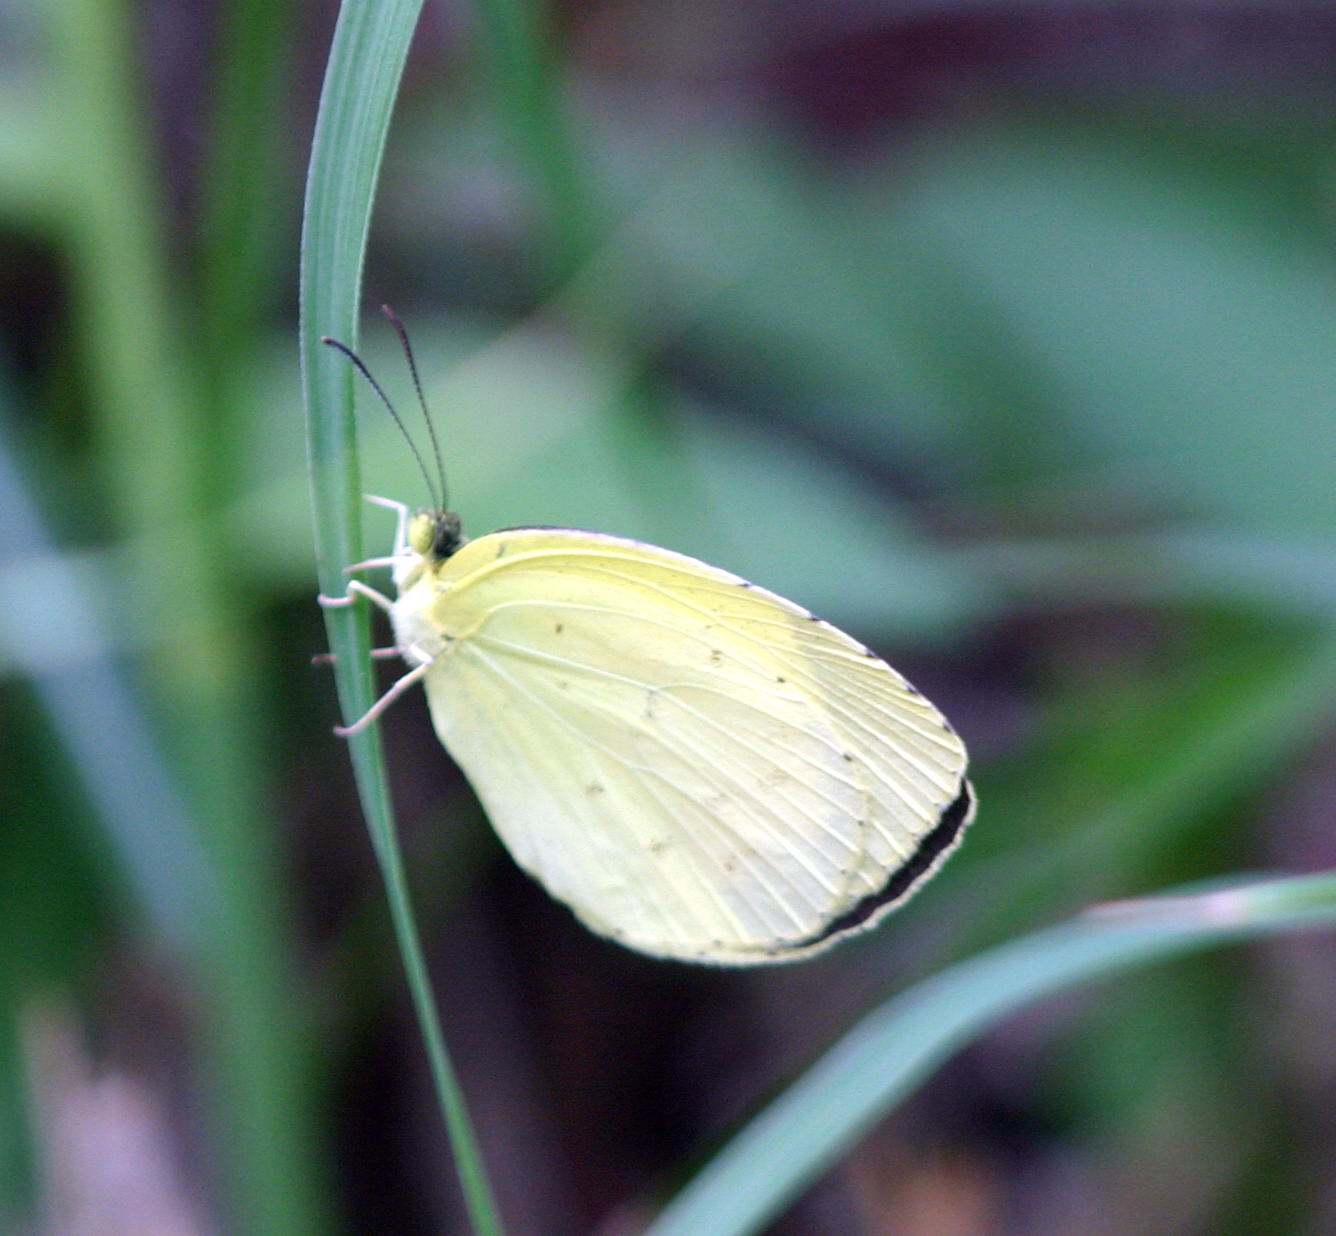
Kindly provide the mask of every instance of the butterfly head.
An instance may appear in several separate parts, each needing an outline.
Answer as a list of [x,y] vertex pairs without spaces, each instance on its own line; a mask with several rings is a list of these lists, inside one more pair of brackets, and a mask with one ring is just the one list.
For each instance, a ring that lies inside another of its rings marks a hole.
[[407,538],[409,548],[429,564],[439,563],[451,557],[464,543],[460,518],[452,511],[428,508],[416,512],[410,519]]

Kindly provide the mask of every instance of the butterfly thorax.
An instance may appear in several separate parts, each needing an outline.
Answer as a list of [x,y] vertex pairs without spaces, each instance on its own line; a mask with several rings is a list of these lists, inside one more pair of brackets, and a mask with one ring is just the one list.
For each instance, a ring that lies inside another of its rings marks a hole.
[[403,543],[398,548],[393,573],[398,595],[391,614],[397,645],[407,660],[413,663],[435,660],[444,651],[454,636],[442,622],[439,607],[450,585],[441,579],[444,566],[466,542],[459,518],[454,512],[441,509],[423,509],[414,513],[407,523]]

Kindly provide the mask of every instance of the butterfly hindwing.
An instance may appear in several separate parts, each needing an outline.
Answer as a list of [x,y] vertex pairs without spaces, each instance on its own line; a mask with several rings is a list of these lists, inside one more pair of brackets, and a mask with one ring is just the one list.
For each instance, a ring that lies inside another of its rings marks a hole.
[[[896,902],[947,853],[967,819],[963,747],[933,706],[856,641],[784,600],[694,559],[621,538],[562,529],[520,529],[489,534],[431,567],[395,603],[397,630],[431,632],[426,688],[437,733],[466,773],[514,858],[594,929],[651,954],[735,964],[787,959],[815,950],[846,927],[867,926]],[[945,832],[938,823],[955,802],[955,818]]]

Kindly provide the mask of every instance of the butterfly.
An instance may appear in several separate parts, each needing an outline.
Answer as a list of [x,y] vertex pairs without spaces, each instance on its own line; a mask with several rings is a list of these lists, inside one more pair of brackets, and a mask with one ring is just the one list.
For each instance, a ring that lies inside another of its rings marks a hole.
[[595,932],[654,957],[736,966],[795,961],[872,927],[922,886],[958,844],[975,811],[964,744],[937,708],[869,648],[791,601],[695,558],[629,538],[559,527],[514,527],[467,540],[456,515],[439,505],[416,511],[387,499],[371,498],[399,515],[393,552],[361,566],[389,566],[397,595],[393,599],[356,580],[327,606],[368,598],[387,612],[408,671],[349,732],[361,729],[416,683],[423,684],[436,733],[472,785],[497,832],[516,862]]

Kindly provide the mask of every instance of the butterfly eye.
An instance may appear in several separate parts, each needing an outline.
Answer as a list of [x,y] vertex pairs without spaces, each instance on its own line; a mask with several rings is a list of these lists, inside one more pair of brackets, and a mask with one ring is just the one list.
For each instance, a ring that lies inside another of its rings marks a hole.
[[427,510],[415,512],[409,523],[407,540],[410,548],[417,554],[425,556],[433,552],[436,540],[435,525],[432,512]]
[[432,556],[443,561],[453,555],[462,546],[461,521],[453,511],[434,511],[429,513],[431,524],[431,534],[430,547]]
[[451,557],[463,544],[461,521],[454,512],[437,509],[424,509],[415,513],[409,523],[407,535],[408,547],[415,553],[430,560],[439,562]]

